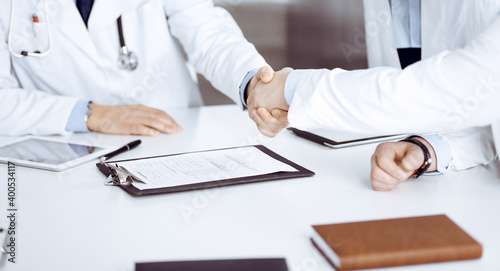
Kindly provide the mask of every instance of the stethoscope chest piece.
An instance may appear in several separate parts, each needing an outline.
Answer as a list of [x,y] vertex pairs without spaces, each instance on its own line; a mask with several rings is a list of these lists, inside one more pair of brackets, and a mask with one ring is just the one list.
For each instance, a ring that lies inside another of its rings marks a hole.
[[128,50],[128,47],[124,46],[122,47],[121,47],[119,51],[119,55],[117,63],[118,67],[121,69],[132,71],[136,69],[138,65],[138,58],[136,54],[135,53]]

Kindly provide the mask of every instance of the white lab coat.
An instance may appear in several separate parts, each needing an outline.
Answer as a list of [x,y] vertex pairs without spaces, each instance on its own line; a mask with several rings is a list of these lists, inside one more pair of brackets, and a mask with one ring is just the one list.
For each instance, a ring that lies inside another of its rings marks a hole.
[[[141,104],[167,111],[171,108],[201,105],[201,97],[192,72],[188,69],[182,51],[174,39],[177,38],[195,69],[206,77],[216,88],[240,104],[239,87],[248,71],[267,64],[250,43],[245,40],[240,30],[228,12],[220,8],[215,8],[210,0],[96,0],[89,18],[87,30],[73,0],[47,0],[49,17],[53,38],[53,47],[50,54],[43,58],[28,57],[18,58],[10,55],[7,43],[11,5],[10,1],[4,1],[0,10],[0,115],[0,135],[42,134],[64,134],[68,117],[78,99],[88,99],[101,105]],[[16,52],[46,50],[48,33],[44,12],[43,0],[17,1],[13,27],[13,47]],[[135,71],[120,70],[117,65],[119,42],[116,20],[121,14],[125,41],[129,49],[138,55],[139,65]],[[37,13],[40,23],[31,23],[33,13]]]
[[[302,72],[288,116],[291,125],[303,129],[326,128],[359,132],[389,134],[404,132],[423,132],[438,133],[472,127],[486,126],[492,123],[495,133],[500,115],[500,1],[480,0],[441,0],[421,0],[422,61],[401,70],[396,50],[393,45],[393,31],[388,0],[364,0],[367,49],[370,69],[354,71],[346,71],[341,69],[327,70],[311,70]],[[492,160],[495,156],[491,131],[486,127],[453,134],[445,139],[449,142],[453,156],[452,169],[462,169]],[[349,44],[360,47],[355,40]]]

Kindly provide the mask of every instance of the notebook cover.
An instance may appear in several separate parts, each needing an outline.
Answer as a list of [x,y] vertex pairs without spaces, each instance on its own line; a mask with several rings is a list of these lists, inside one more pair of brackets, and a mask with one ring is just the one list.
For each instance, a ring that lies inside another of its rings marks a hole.
[[287,271],[288,269],[285,258],[266,258],[264,259],[245,259],[223,260],[184,261],[159,262],[145,263],[136,263],[135,271],[140,271],[237,271]]
[[[427,216],[403,218],[371,221],[321,225],[316,225],[312,227],[340,259],[340,266],[336,266],[338,270],[349,270],[386,267],[460,260],[481,258],[482,252],[482,246],[445,215]],[[320,250],[322,255],[326,257],[325,252],[321,250],[317,242],[313,240],[313,244]]]
[[[184,185],[170,187],[142,190],[141,190],[132,185],[124,186],[119,186],[132,196],[143,196],[159,194],[180,192],[211,188],[227,186],[250,183],[268,181],[279,180],[303,177],[310,177],[315,175],[315,173],[281,156],[262,145],[253,145],[253,147],[257,148],[263,152],[277,160],[287,164],[299,171],[293,172],[279,172],[273,173],[239,178],[227,179]],[[96,165],[101,172],[103,174],[107,177],[110,173],[107,167],[97,162]],[[147,157],[143,158],[117,161],[112,161],[115,162],[129,161],[152,158],[155,157]],[[180,154],[172,154],[175,155],[182,155]]]

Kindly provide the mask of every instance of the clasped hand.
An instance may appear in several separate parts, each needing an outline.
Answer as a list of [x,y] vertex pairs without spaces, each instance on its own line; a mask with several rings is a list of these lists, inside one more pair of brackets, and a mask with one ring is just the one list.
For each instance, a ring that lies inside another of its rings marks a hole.
[[[262,67],[250,82],[247,88],[248,100],[247,98],[248,112],[250,117],[256,124],[260,132],[269,137],[274,137],[289,124],[287,116],[289,107],[284,96],[284,88],[287,75],[294,70],[289,67],[275,73],[270,67]],[[374,190],[381,191],[388,191],[394,189],[399,183],[408,179],[422,166],[424,159],[424,155],[421,149],[417,145],[406,142],[395,142],[393,143],[384,143],[378,146],[371,160],[371,183]],[[415,138],[424,144],[431,152],[432,162],[436,159],[432,146],[422,138]],[[436,171],[436,163],[433,162],[428,171]]]
[[289,106],[284,97],[284,87],[286,79],[289,73],[294,70],[290,68],[285,68],[275,73],[270,67],[265,66],[261,68],[251,80],[247,88],[247,100],[248,112],[251,119],[256,123],[257,127],[262,134],[269,137],[274,137],[282,130],[288,126],[288,119],[287,117]]

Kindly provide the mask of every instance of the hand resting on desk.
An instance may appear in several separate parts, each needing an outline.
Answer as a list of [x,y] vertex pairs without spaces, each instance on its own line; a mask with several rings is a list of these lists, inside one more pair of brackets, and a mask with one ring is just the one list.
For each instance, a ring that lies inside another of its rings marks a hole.
[[173,118],[163,111],[142,105],[103,106],[95,104],[90,104],[93,112],[89,117],[87,124],[89,130],[101,133],[109,134],[130,135],[135,135],[158,136],[161,132],[169,134],[175,134],[181,132],[182,128],[177,124]]
[[[380,144],[377,148],[371,159],[371,183],[374,190],[381,191],[389,191],[396,187],[399,183],[408,179],[421,167],[424,161],[424,154],[421,148],[414,144],[407,142],[392,142]],[[432,147],[427,141],[422,138],[416,137],[416,139],[422,142],[430,151],[432,160],[432,164],[427,171],[436,171],[436,166],[434,149]]]

